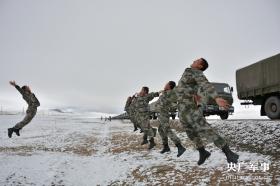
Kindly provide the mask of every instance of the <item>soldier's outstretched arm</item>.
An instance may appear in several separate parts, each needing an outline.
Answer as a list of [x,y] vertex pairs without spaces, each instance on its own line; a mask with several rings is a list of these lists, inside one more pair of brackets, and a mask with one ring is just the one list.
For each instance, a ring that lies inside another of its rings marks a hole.
[[21,89],[22,88],[18,86],[15,81],[10,81],[10,83],[9,81],[10,85],[14,86],[22,95],[24,91]]
[[16,82],[14,81],[9,81],[10,85],[14,86],[15,87],[16,86]]
[[159,97],[159,92],[152,92],[148,94],[148,98],[150,101],[154,99],[155,97]]
[[160,90],[159,92],[158,90],[158,94],[160,94],[164,92],[164,90]]

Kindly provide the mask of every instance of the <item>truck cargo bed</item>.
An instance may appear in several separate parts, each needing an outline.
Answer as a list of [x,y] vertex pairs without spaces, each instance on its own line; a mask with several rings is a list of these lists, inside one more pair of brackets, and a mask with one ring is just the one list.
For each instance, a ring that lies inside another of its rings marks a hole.
[[238,98],[242,100],[246,100],[257,96],[262,96],[266,94],[272,94],[270,93],[280,92],[280,54],[271,57],[260,61],[258,62],[243,68],[236,71],[236,83],[238,95]]

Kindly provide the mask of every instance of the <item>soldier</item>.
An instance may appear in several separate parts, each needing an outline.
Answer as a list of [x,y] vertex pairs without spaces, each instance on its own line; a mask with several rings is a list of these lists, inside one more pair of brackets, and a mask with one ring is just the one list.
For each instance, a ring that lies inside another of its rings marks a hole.
[[169,81],[165,86],[161,96],[160,96],[158,101],[156,102],[155,107],[156,109],[159,113],[158,120],[159,118],[159,126],[158,130],[162,140],[163,148],[161,152],[160,153],[170,152],[170,149],[168,143],[168,137],[172,140],[177,147],[178,148],[178,152],[177,157],[180,157],[186,150],[181,144],[180,140],[175,133],[171,130],[169,121],[170,115],[169,115],[171,107],[177,106],[177,99],[173,96],[177,96],[173,89],[176,85],[177,84],[173,81]]
[[219,98],[217,93],[214,88],[212,84],[208,82],[207,78],[204,76],[203,72],[208,68],[208,64],[206,60],[202,58],[194,61],[190,68],[186,68],[176,88],[175,87],[178,101],[178,108],[180,121],[185,129],[189,138],[194,142],[196,146],[200,156],[198,161],[198,165],[203,164],[207,158],[211,155],[210,152],[206,151],[202,142],[201,138],[204,137],[210,141],[213,141],[216,146],[221,149],[225,153],[228,162],[237,163],[239,156],[230,150],[228,145],[226,141],[212,128],[203,116],[203,114],[200,109],[198,109],[196,104],[194,95],[196,95],[199,87],[202,87],[209,97],[214,99],[219,106],[228,109],[229,105],[225,99]]
[[130,95],[127,99],[125,107],[125,109],[124,109],[127,113],[130,119],[134,126],[134,132],[138,130],[138,128],[135,120],[134,119],[135,115],[134,117],[134,110],[133,106],[135,97],[133,96],[131,97]]
[[144,132],[143,138],[143,142],[140,144],[143,145],[148,143],[148,137],[149,139],[150,144],[149,145],[149,149],[151,149],[156,145],[154,141],[154,138],[156,134],[156,129],[153,129],[150,124],[150,119],[149,102],[156,97],[160,96],[158,92],[153,93],[149,93],[149,88],[147,87],[142,87],[142,88],[138,95],[137,100],[135,103],[135,107],[137,108],[137,113],[136,117],[142,128]]
[[9,128],[8,131],[8,137],[11,138],[13,133],[14,131],[18,137],[20,135],[19,131],[29,123],[30,123],[34,116],[36,115],[37,109],[40,105],[40,103],[36,97],[34,93],[32,93],[30,87],[25,85],[25,86],[20,87],[14,82],[16,81],[10,81],[10,84],[16,88],[21,94],[24,100],[27,102],[28,106],[26,113],[26,115],[22,121],[16,124],[13,128]]
[[140,133],[143,133],[143,128],[141,124],[137,119],[137,109],[136,105],[137,99],[136,95],[134,95],[133,94],[131,103],[130,107],[130,111],[133,124],[134,122],[137,128],[140,128]]

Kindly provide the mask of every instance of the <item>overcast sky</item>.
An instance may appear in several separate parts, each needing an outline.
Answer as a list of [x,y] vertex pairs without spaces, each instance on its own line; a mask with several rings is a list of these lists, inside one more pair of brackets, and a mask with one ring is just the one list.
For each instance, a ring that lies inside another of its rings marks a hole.
[[[117,113],[122,112],[126,97],[133,94],[143,86],[149,86],[151,91],[156,91],[162,89],[165,83],[170,80],[178,81],[186,67],[190,65],[195,58],[203,57],[208,60],[210,67],[205,73],[210,81],[226,82],[235,87],[235,70],[280,52],[280,0],[235,0],[231,1],[217,0],[206,1],[192,0],[185,1],[179,0],[143,0],[139,1],[125,0],[88,1],[80,0],[72,1],[68,0],[52,1],[24,0],[20,1],[0,0],[0,104],[7,109],[21,109],[25,104],[17,91],[7,84],[9,80],[15,80],[19,85],[28,84],[41,102],[43,108],[68,107],[76,107],[90,109],[103,112]],[[239,102],[235,96],[235,108],[240,112]]]

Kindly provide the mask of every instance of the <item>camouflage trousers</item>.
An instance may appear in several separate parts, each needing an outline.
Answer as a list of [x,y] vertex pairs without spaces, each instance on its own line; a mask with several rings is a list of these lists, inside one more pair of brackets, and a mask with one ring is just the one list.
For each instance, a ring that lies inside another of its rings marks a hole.
[[159,126],[158,131],[161,137],[163,145],[168,144],[168,137],[172,140],[174,144],[178,144],[181,143],[181,142],[177,135],[171,130],[169,120],[169,112],[167,111],[161,111],[159,114],[158,118],[159,120]]
[[142,129],[142,127],[138,121],[135,113],[130,113],[129,115],[130,119],[134,126],[134,128],[138,128]]
[[140,125],[142,130],[143,130],[145,136],[146,134],[149,137],[154,137],[154,132],[150,124],[150,117],[149,112],[138,112],[137,115],[137,120]]
[[206,120],[201,111],[201,109],[198,109],[197,106],[192,99],[188,99],[190,100],[185,100],[181,102],[179,102],[178,107],[180,121],[186,131],[187,134],[190,140],[192,140],[195,144],[197,148],[204,146],[202,139],[202,138],[206,138],[208,141],[213,142],[217,147],[221,149],[225,144],[226,146],[226,141],[214,130]]
[[26,114],[26,115],[23,120],[18,123],[13,127],[16,129],[21,129],[27,125],[27,124],[31,122],[32,118],[33,119],[37,112],[37,108],[28,108]]

